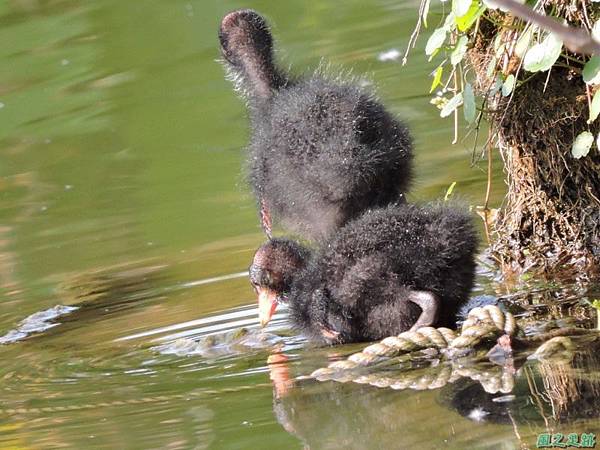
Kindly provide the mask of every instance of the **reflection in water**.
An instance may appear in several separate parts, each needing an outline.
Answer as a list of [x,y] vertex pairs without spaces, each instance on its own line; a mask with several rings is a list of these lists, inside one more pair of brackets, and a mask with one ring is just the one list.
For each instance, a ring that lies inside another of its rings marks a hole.
[[558,361],[525,364],[520,370],[517,385],[509,398],[496,397],[483,391],[479,384],[462,381],[444,390],[441,402],[471,420],[507,424],[512,426],[517,437],[525,436],[534,430],[538,433],[547,432],[552,434],[559,433],[566,435],[570,433],[599,433],[600,429],[597,418],[600,413],[600,379],[597,375],[600,364],[600,341],[596,335],[578,339],[577,349],[572,362]]
[[306,383],[288,390],[285,396],[274,398],[274,412],[278,420],[285,430],[297,436],[309,449],[345,449],[438,448],[447,443],[452,436],[452,421],[435,418],[435,430],[432,429],[432,420],[431,411],[437,409],[434,393],[424,392],[418,403],[405,391],[382,390],[369,386],[353,384],[329,383]]
[[[73,326],[78,320],[87,322],[95,317],[133,307],[135,302],[146,300],[159,297],[161,290],[158,286],[158,282],[164,277],[164,266],[147,266],[143,267],[112,268],[71,275],[58,286],[58,296],[65,305],[60,305],[32,314],[21,321],[15,329],[7,332],[4,336],[0,336],[0,344],[7,344],[17,342],[60,325],[55,319],[61,318],[62,322],[70,322]],[[66,315],[72,315],[67,320]]]
[[[426,383],[436,371],[436,366],[430,366],[421,372],[422,377],[407,377],[412,382],[402,385],[386,383],[371,386],[361,383],[316,382],[309,378],[300,377],[295,383],[290,376],[290,365],[286,355],[274,355],[269,358],[271,375],[274,386],[274,413],[285,430],[299,437],[308,448],[438,448],[442,446],[452,448],[495,448],[500,443],[494,435],[486,435],[490,428],[469,428],[468,423],[509,425],[513,436],[509,439],[519,447],[530,448],[539,433],[599,433],[600,429],[597,418],[600,413],[600,352],[600,338],[593,334],[571,338],[575,341],[573,358],[535,362],[518,355],[517,365],[523,364],[515,374],[514,382],[507,392],[490,391],[486,386],[484,373],[494,370],[488,366],[479,367],[480,377],[456,377],[447,383],[436,385]],[[429,393],[419,395],[419,408],[412,407],[410,389],[430,389]],[[401,379],[404,372],[391,366],[387,369],[388,379]],[[419,429],[427,432],[427,443],[415,440]],[[461,366],[465,373],[477,363],[462,360]],[[457,412],[468,421],[457,421],[451,411]],[[431,417],[435,417],[435,427],[428,426]],[[374,375],[384,379],[381,372]]]
[[164,265],[141,266],[128,263],[128,266],[103,269],[90,272],[78,273],[73,274],[58,285],[58,295],[66,305],[79,305],[94,308],[123,308],[127,303],[139,301],[158,296],[160,292],[159,282],[166,277]]
[[582,338],[576,342],[576,351],[571,362],[557,361],[541,362],[536,368],[543,383],[543,387],[537,385],[532,377],[532,389],[536,404],[544,406],[540,413],[558,422],[572,421],[578,419],[596,419],[600,413],[600,379],[599,375],[600,361],[600,341],[597,336],[589,338]]
[[[0,291],[6,298],[6,302],[12,301],[23,292],[23,288],[20,284],[17,274],[17,262],[18,256],[14,250],[15,225],[26,221],[42,207],[41,199],[50,188],[39,181],[35,172],[22,172],[0,178],[0,194],[4,199],[17,198],[18,202],[13,203],[4,201],[2,207],[3,216],[5,223],[0,224]],[[4,150],[10,153],[22,151],[26,145],[16,146],[8,146]]]

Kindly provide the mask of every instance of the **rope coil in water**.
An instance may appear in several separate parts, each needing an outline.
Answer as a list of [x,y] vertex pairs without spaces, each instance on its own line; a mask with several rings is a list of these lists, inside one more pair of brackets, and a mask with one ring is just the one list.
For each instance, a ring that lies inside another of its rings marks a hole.
[[444,328],[422,327],[417,330],[404,332],[396,336],[388,337],[379,342],[368,346],[360,352],[353,354],[345,360],[333,362],[326,368],[322,368],[313,372],[311,376],[317,379],[330,378],[332,372],[341,371],[370,366],[378,363],[385,359],[420,350],[431,349],[461,349],[474,347],[482,341],[488,339],[493,339],[503,334],[514,335],[518,329],[514,316],[509,312],[503,312],[497,305],[488,305],[484,307],[477,307],[469,311],[467,318],[463,324],[459,336],[452,329]]
[[[360,352],[350,355],[347,359],[331,363],[328,367],[315,370],[310,377],[319,381],[331,380],[341,382],[351,382],[395,389],[411,389],[418,390],[439,388],[462,377],[466,377],[480,383],[487,393],[510,393],[514,387],[514,369],[511,364],[505,367],[487,364],[482,367],[467,366],[456,358],[465,355],[464,351],[475,347],[484,341],[494,341],[503,335],[510,336],[512,342],[524,348],[544,342],[529,358],[560,363],[569,363],[573,358],[575,347],[569,336],[589,334],[594,331],[578,328],[569,328],[557,329],[525,339],[516,337],[519,328],[513,315],[493,305],[471,309],[458,335],[453,331],[446,328],[437,328],[426,327],[389,337],[368,346]],[[406,361],[411,363],[398,372],[400,361],[395,357],[417,351],[423,351],[429,349],[446,357],[432,361],[430,367],[413,369],[415,359],[410,357]],[[393,363],[396,371],[389,370]],[[509,344],[508,350],[510,352],[513,344]]]

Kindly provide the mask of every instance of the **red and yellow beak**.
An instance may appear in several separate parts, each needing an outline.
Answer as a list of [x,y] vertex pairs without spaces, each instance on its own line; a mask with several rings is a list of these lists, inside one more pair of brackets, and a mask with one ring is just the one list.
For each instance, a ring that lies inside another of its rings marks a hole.
[[270,321],[276,309],[277,305],[277,293],[271,289],[265,288],[258,288],[258,302],[259,320],[262,327],[266,326]]

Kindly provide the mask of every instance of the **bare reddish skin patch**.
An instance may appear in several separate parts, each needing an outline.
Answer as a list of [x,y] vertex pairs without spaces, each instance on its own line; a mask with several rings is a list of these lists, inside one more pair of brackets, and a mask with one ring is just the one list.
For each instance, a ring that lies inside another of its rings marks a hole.
[[228,31],[231,27],[236,25],[239,15],[240,14],[236,11],[229,13],[223,18],[221,27],[224,31]]
[[268,267],[268,263],[269,261],[268,257],[265,253],[264,247],[260,249],[259,249],[254,256],[253,260],[253,264],[262,269],[266,267]]

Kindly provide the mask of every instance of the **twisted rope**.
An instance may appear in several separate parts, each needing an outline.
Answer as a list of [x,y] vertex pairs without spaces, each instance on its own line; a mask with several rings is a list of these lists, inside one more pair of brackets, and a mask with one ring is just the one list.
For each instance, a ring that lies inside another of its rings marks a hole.
[[317,380],[322,381],[330,380],[340,382],[351,382],[370,385],[381,388],[390,388],[396,390],[410,389],[415,390],[429,390],[438,389],[461,378],[469,378],[480,383],[485,391],[492,394],[511,392],[514,387],[514,378],[511,371],[498,366],[484,368],[470,367],[465,367],[460,363],[451,360],[436,366],[430,366],[426,368],[398,373],[382,371],[365,374],[358,371],[323,371]]
[[[546,362],[569,363],[575,354],[575,346],[569,336],[586,335],[595,331],[578,328],[564,328],[523,339],[513,336],[519,331],[514,316],[501,310],[496,306],[489,305],[472,309],[462,326],[459,335],[446,328],[436,328],[427,327],[386,338],[379,343],[373,344],[343,360],[331,363],[328,367],[315,370],[310,377],[319,381],[332,380],[342,382],[351,382],[395,389],[411,389],[415,390],[436,389],[463,377],[467,377],[480,383],[485,391],[491,394],[512,392],[514,385],[514,371],[497,366],[480,368],[471,366],[467,367],[455,360],[456,355],[461,356],[465,352],[455,351],[475,347],[484,340],[495,339],[502,335],[511,336],[513,343],[520,347],[528,347],[543,342],[529,358]],[[389,358],[416,351],[427,349],[440,352],[448,359],[440,363],[438,358],[428,368],[394,373],[390,370],[380,370],[386,367],[385,361],[389,360],[387,365],[403,363],[397,359],[393,361]],[[378,372],[365,373],[368,367],[377,364]]]
[[513,335],[517,330],[517,325],[514,317],[511,313],[502,311],[498,306],[492,305],[487,306],[474,308],[469,312],[458,337],[454,331],[447,328],[422,327],[415,331],[408,331],[395,336],[388,337],[379,342],[368,346],[360,352],[352,355],[345,360],[333,362],[326,368],[322,368],[313,372],[311,376],[317,379],[330,379],[332,371],[345,371],[376,364],[388,358],[420,350],[431,349],[439,350],[446,349],[462,349],[474,347],[484,340],[496,338],[503,334]]

